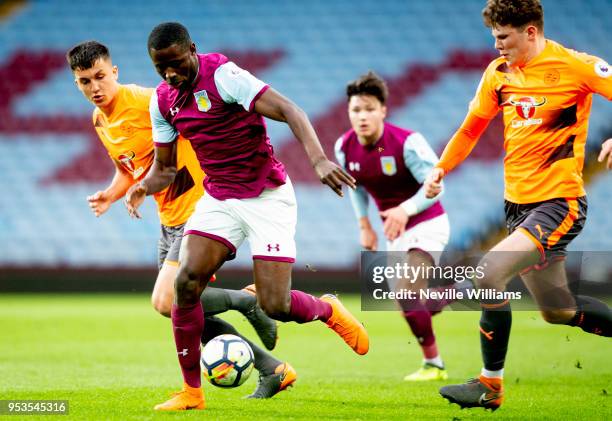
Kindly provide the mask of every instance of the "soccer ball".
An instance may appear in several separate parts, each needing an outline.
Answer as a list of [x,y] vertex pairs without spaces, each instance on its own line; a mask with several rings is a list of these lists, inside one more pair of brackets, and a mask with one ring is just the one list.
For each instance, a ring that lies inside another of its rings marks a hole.
[[215,386],[227,388],[237,387],[244,383],[251,374],[254,364],[254,359],[253,352],[249,344],[239,337],[231,334],[224,334],[216,337],[209,341],[204,347],[201,354],[201,361],[203,373],[208,382]]

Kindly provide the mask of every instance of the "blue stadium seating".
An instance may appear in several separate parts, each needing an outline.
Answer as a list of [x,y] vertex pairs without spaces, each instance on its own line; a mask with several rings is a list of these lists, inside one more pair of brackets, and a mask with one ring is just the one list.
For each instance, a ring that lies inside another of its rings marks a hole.
[[[170,10],[165,3],[147,0],[123,1],[61,1],[31,2],[1,24],[0,68],[20,51],[64,53],[70,46],[87,39],[97,39],[109,45],[122,82],[153,86],[159,82],[146,54],[146,38],[151,28],[160,21],[179,20],[189,28],[195,41],[203,51],[283,51],[282,58],[256,74],[302,106],[313,120],[325,116],[333,105],[343,100],[345,83],[371,68],[387,78],[397,78],[411,64],[441,65],[453,50],[494,53],[490,32],[482,25],[480,14],[484,0],[384,1],[354,0],[283,2],[271,0],[226,2],[187,0]],[[0,207],[0,239],[7,245],[0,255],[0,266],[143,266],[155,264],[158,223],[153,202],[148,201],[142,221],[131,221],[119,202],[103,218],[96,219],[88,209],[85,197],[106,185],[104,179],[93,182],[45,182],[51,174],[89,151],[92,135],[82,131],[72,132],[69,117],[88,120],[92,108],[75,88],[70,71],[64,66],[52,71],[49,78],[30,84],[27,91],[11,100],[10,113],[19,120],[41,115],[61,128],[34,133],[0,130],[0,170],[4,177],[5,194]],[[340,269],[353,267],[358,260],[358,234],[349,201],[337,198],[323,186],[296,182],[299,207],[298,241],[298,264]],[[447,181],[443,202],[450,215],[452,227],[451,246],[465,249],[503,221],[503,173],[500,160],[468,160]],[[422,132],[439,152],[454,129],[461,123],[482,71],[448,72],[392,111],[390,121]],[[568,46],[612,60],[612,48],[608,42],[612,4],[611,0],[544,0],[547,35]],[[577,249],[612,250],[612,238],[601,233],[611,231],[612,225],[605,211],[610,182],[609,174],[590,185],[590,220],[585,231],[573,245]],[[599,97],[595,100],[590,127],[589,148],[596,149],[605,133],[612,132],[610,103]],[[291,135],[286,125],[270,122],[270,136],[276,149],[290,147]],[[250,266],[250,253],[245,248],[233,264],[236,268]],[[341,133],[325,133],[327,144]],[[296,155],[303,154],[296,143]]]

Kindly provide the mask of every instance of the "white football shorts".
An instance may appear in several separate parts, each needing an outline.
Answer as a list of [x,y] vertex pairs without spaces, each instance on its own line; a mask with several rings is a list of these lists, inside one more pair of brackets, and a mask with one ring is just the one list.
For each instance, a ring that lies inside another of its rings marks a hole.
[[210,238],[225,244],[231,251],[230,261],[235,257],[236,249],[240,247],[244,240],[248,239],[253,259],[294,263],[296,255],[295,234],[297,219],[297,204],[292,184],[287,175],[286,184],[273,189],[265,189],[257,198],[218,200],[205,193],[196,205],[194,212],[185,225],[184,235],[198,235]]
[[408,229],[402,236],[391,242],[387,240],[387,251],[408,251],[412,249],[420,249],[430,254],[437,265],[441,257],[441,253],[448,243],[450,235],[450,226],[447,214],[443,214],[429,220],[424,221]]

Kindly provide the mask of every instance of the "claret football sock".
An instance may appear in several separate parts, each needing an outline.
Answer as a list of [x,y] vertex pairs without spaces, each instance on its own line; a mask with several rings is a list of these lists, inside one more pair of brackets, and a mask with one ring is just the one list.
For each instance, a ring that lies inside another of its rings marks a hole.
[[285,320],[281,321],[293,321],[299,323],[304,323],[311,322],[315,320],[327,321],[332,313],[332,308],[330,304],[316,297],[298,290],[291,290],[290,293],[291,298],[290,311]]
[[483,308],[480,321],[480,329],[481,351],[485,369],[492,371],[503,369],[507,351],[512,321],[512,315],[509,301],[493,300],[481,303]]
[[435,336],[433,331],[431,314],[420,300],[412,303],[412,310],[403,312],[404,317],[422,349],[425,358],[433,358],[439,355],[436,345]]
[[198,302],[194,305],[181,308],[174,304],[172,308],[171,315],[175,341],[178,357],[185,383],[194,388],[201,387],[200,358],[200,339],[204,325],[204,317],[201,304],[202,303]]
[[586,332],[602,336],[608,337],[612,336],[612,311],[606,304],[592,297],[578,295],[576,299],[578,309],[574,318],[566,324],[579,327]]

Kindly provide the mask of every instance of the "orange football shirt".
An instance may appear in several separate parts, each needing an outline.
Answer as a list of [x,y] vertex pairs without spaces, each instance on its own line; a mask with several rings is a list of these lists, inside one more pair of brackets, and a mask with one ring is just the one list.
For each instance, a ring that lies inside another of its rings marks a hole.
[[[154,144],[152,140],[152,129],[149,112],[149,100],[155,89],[141,87],[136,85],[120,85],[115,106],[111,114],[107,116],[97,107],[93,113],[93,120],[96,132],[111,158],[133,176],[134,180],[141,180],[146,174],[154,161]],[[204,194],[203,181],[204,175],[195,154],[188,140],[179,136],[177,143],[177,174],[173,183],[165,189],[153,195],[158,207],[161,224],[168,226],[175,226],[185,223],[193,211],[197,201]]]
[[503,113],[504,129],[504,144],[505,198],[509,201],[521,204],[538,202],[554,198],[585,196],[582,176],[589,117],[593,93],[598,93],[612,101],[612,69],[600,58],[571,50],[551,40],[546,40],[545,50],[521,68],[510,68],[503,57],[497,58],[487,68],[469,108],[472,113],[481,118],[492,119],[501,109]]

